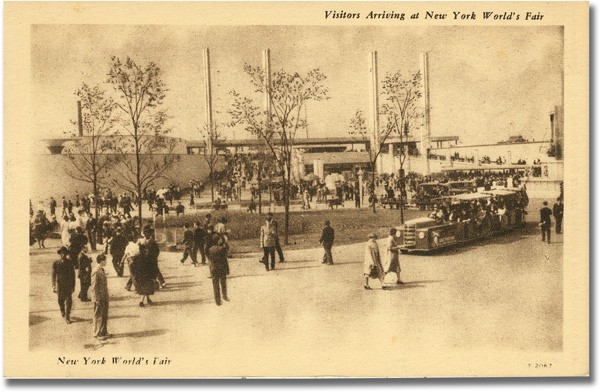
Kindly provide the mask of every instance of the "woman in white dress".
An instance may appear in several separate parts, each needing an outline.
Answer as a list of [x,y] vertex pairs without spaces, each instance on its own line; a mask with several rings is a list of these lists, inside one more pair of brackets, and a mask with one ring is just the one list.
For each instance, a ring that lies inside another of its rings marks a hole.
[[70,219],[65,214],[62,221],[60,225],[61,240],[63,245],[64,246],[68,248],[70,244],[70,231],[69,233],[70,225]]

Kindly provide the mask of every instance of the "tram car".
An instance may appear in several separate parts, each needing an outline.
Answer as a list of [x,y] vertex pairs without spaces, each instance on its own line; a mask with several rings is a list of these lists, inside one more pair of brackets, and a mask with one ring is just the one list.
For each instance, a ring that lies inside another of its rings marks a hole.
[[499,189],[480,193],[463,194],[445,197],[441,203],[450,209],[442,215],[441,211],[432,213],[432,217],[424,217],[408,221],[402,226],[397,229],[401,252],[406,253],[414,251],[423,252],[428,252],[467,242],[480,240],[523,226],[525,222],[525,203],[522,195],[518,192]]
[[433,182],[420,184],[417,189],[417,195],[415,198],[415,205],[423,210],[432,208],[442,202],[446,196],[452,196],[461,194],[478,192],[474,181],[449,181],[451,182],[443,183]]

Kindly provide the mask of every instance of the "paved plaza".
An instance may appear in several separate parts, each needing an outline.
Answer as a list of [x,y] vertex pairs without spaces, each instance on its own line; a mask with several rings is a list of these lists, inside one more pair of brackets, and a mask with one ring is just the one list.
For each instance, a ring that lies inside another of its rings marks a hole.
[[162,252],[158,262],[169,286],[152,296],[155,305],[139,308],[139,296],[124,289],[127,277],[118,278],[109,262],[106,268],[111,299],[108,329],[113,337],[101,343],[92,337],[92,304],[79,302],[79,282],[73,297],[72,325],[66,325],[60,314],[50,281],[52,263],[57,257],[58,240],[47,240],[47,250],[30,249],[30,350],[60,350],[65,353],[87,351],[98,353],[133,352],[172,353],[188,351],[217,357],[222,353],[244,352],[255,349],[276,351],[286,347],[314,348],[315,360],[333,356],[340,345],[418,350],[428,347],[471,349],[518,350],[524,352],[556,352],[562,349],[563,248],[561,235],[554,236],[552,244],[541,243],[538,227],[531,222],[527,228],[479,242],[428,255],[401,255],[404,285],[394,286],[388,291],[379,290],[375,281],[371,292],[363,289],[364,242],[333,248],[334,266],[321,265],[322,249],[294,250],[286,253],[286,263],[276,265],[276,271],[267,272],[258,261],[260,253],[239,255],[230,260],[231,274],[228,279],[230,301],[219,307],[215,305],[207,266],[179,265],[180,253]]

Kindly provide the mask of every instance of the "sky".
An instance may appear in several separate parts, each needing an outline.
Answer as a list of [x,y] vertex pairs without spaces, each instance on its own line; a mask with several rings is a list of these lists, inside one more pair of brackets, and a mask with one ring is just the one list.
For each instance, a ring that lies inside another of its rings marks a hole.
[[[313,68],[320,68],[328,78],[324,82],[329,90],[329,101],[307,103],[309,137],[344,136],[348,134],[350,121],[358,108],[368,114],[370,106],[369,60],[371,51],[378,51],[380,81],[386,73],[402,71],[407,77],[420,69],[420,54],[429,51],[431,124],[431,136],[459,136],[462,144],[494,143],[518,134],[532,141],[550,138],[549,113],[562,102],[563,58],[563,32],[561,27],[399,27],[357,26],[345,27],[323,26],[188,26],[54,25],[34,25],[32,29],[31,97],[33,106],[34,125],[41,139],[63,136],[65,131],[75,131],[71,122],[77,118],[75,90],[84,83],[101,85],[109,91],[113,88],[105,84],[111,56],[130,57],[142,65],[152,61],[162,68],[168,90],[164,105],[171,117],[172,136],[193,140],[200,139],[199,129],[205,121],[203,47],[210,49],[214,119],[219,125],[231,121],[227,111],[233,102],[229,92],[235,90],[261,104],[263,97],[256,93],[243,69],[244,62],[256,66],[262,65],[262,49],[270,48],[272,70],[306,73]],[[252,137],[240,128],[223,127],[226,137],[238,139]]]

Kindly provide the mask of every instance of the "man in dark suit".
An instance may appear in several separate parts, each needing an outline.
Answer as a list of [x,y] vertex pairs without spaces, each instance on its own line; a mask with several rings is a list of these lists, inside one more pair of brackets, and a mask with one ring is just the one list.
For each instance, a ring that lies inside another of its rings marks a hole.
[[83,302],[89,302],[90,300],[88,297],[88,290],[91,284],[92,261],[90,257],[83,251],[81,251],[78,256],[77,260],[78,270],[78,275],[80,283],[80,292],[78,298]]
[[553,215],[555,219],[555,224],[556,232],[557,234],[561,234],[562,230],[562,225],[564,206],[561,198],[557,198],[557,203],[554,204],[553,209]]
[[547,241],[549,245],[551,241],[551,222],[552,210],[547,207],[549,202],[545,201],[543,203],[544,207],[540,211],[540,224],[542,231],[542,241],[545,241],[547,234]]
[[217,233],[212,233],[208,242],[210,246],[209,248],[209,256],[211,260],[210,266],[210,270],[213,287],[215,301],[218,306],[222,305],[221,298],[221,291],[222,293],[222,297],[225,301],[229,301],[227,294],[227,289],[226,278],[228,270],[227,261],[227,249],[224,243],[223,237]]
[[321,263],[326,264],[333,265],[332,255],[331,250],[333,245],[334,239],[334,229],[330,225],[330,220],[325,220],[325,226],[323,230],[322,235],[319,241],[323,246],[324,250],[323,262]]
[[193,265],[197,264],[196,258],[193,252],[194,240],[194,232],[190,228],[189,223],[185,223],[184,227],[185,227],[183,242],[184,246],[184,250],[183,255],[180,261],[183,265],[188,256],[190,256]]
[[69,250],[65,247],[58,249],[58,253],[61,257],[61,259],[53,263],[52,276],[52,284],[53,292],[57,293],[58,297],[58,301],[62,317],[65,318],[67,324],[71,324],[70,316],[72,304],[72,294],[75,288],[75,263],[71,257]]
[[204,247],[205,237],[205,232],[198,220],[195,224],[194,237],[194,241],[193,245],[192,254],[197,261],[197,256],[199,251],[201,255],[201,264],[206,264],[206,256]]
[[116,227],[115,234],[110,241],[110,253],[112,257],[112,261],[115,271],[119,277],[123,277],[124,266],[123,257],[127,246],[129,242],[123,234],[123,231],[121,227]]

